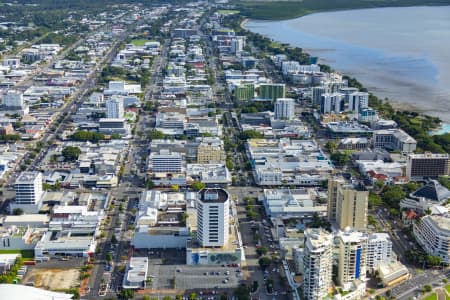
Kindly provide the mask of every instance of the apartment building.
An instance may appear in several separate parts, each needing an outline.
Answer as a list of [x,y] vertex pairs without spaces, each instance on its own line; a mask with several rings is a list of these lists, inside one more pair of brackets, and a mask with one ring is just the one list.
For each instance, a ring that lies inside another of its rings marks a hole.
[[332,267],[333,245],[333,236],[327,232],[321,229],[314,229],[310,228],[305,231],[305,235],[303,257],[303,277],[302,288],[304,298],[310,300],[317,300],[324,299],[329,293],[330,288],[332,284]]
[[354,231],[347,230],[338,234],[339,245],[338,283],[344,287],[352,283],[356,280],[365,281],[366,277],[367,253],[368,236],[362,233]]
[[448,264],[450,263],[450,217],[447,215],[426,215],[420,219],[420,221],[413,224],[413,233],[417,241],[428,254],[441,257],[443,263]]

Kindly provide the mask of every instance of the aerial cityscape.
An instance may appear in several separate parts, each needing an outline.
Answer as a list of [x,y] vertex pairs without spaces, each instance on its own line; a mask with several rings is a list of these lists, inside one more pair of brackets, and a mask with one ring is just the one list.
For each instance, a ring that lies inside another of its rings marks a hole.
[[[428,44],[434,47],[439,30],[449,27],[450,1],[382,0],[353,1],[271,0],[152,1],[20,0],[0,4],[0,300],[120,299],[167,300],[329,300],[385,299],[450,300],[450,89],[443,56],[418,47],[409,52],[415,43],[423,43],[422,36],[433,35]],[[388,37],[401,39],[389,55],[381,39],[386,27],[364,38],[376,40],[373,45],[362,43],[360,34],[353,27],[367,19],[367,29],[384,16],[391,24],[401,24]],[[407,26],[407,17],[392,20],[404,8],[412,20],[419,15],[428,28],[420,33]],[[315,26],[325,18],[333,33]],[[354,21],[347,27],[341,24],[347,17]],[[429,16],[443,12],[433,23]],[[445,43],[439,51],[449,53]]]

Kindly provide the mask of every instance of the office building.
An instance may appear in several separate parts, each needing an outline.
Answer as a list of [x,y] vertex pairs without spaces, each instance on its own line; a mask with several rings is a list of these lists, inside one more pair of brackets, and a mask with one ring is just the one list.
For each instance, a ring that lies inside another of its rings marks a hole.
[[123,98],[121,97],[111,97],[113,98],[107,100],[106,103],[106,112],[107,118],[124,118],[124,105]]
[[332,284],[332,267],[333,245],[333,238],[331,234],[321,229],[307,229],[305,232],[304,248],[303,253],[303,278],[302,287],[304,298],[310,300],[317,300],[324,299],[329,293],[330,288]]
[[449,154],[435,154],[427,152],[422,154],[410,154],[407,159],[406,175],[412,180],[422,180],[426,178],[435,178],[439,176],[444,176],[449,174]]
[[285,98],[286,92],[285,84],[261,84],[259,88],[259,97],[260,99],[269,100],[275,100],[279,98]]
[[226,158],[223,141],[219,138],[203,138],[198,146],[197,155],[197,163],[201,163],[201,164],[205,163],[209,164],[216,163],[221,163],[225,162]]
[[274,111],[275,119],[288,120],[292,120],[295,116],[295,104],[294,99],[288,98],[278,98],[275,103]]
[[417,141],[401,129],[397,128],[389,129],[378,130],[374,131],[373,137],[372,142],[373,140],[373,148],[384,148],[388,150],[398,150],[404,153],[411,153],[415,151],[417,146]]
[[2,105],[5,110],[19,110],[23,108],[24,106],[23,94],[17,91],[13,91],[11,90],[7,92],[9,93],[4,94],[2,98]]
[[356,231],[347,230],[343,232],[340,232],[338,236],[339,242],[338,278],[338,283],[345,288],[347,286],[357,280],[365,281],[366,277],[367,251],[367,245],[368,239],[367,235]]
[[215,189],[204,189],[199,192],[197,206],[197,240],[202,247],[222,247],[228,242],[229,236],[229,214],[230,204],[229,195],[226,190],[214,188]]
[[148,268],[148,257],[131,257],[126,269],[126,274],[123,279],[122,287],[125,289],[142,289],[146,287],[147,276]]
[[153,153],[150,155],[151,169],[153,173],[162,172],[172,172],[177,173],[182,171],[183,159],[181,154],[177,152],[171,152],[167,149],[163,149],[158,153]]
[[443,263],[448,264],[450,263],[450,217],[447,215],[426,215],[417,222],[413,223],[413,233],[417,241],[428,254],[440,257]]
[[387,233],[373,233],[368,236],[367,259],[367,267],[369,271],[374,272],[381,265],[389,262],[394,260],[394,254],[392,248],[392,241]]

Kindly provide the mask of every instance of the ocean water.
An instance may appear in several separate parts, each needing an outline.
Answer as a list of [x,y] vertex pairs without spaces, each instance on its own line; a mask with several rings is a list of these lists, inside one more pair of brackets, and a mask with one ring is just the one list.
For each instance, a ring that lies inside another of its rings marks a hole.
[[406,109],[419,111],[438,116],[446,122],[450,122],[450,5],[441,7],[414,7],[365,9],[312,14],[300,18],[282,21],[269,21],[249,20],[245,26],[249,30],[265,35],[275,40],[301,47],[311,54],[320,58],[319,62],[327,64],[339,72],[355,77],[379,97],[388,98],[399,106]]

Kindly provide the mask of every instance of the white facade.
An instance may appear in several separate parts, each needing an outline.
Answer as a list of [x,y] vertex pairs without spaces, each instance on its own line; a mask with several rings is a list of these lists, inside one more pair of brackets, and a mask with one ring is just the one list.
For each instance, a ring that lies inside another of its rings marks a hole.
[[295,114],[295,104],[294,99],[288,98],[279,98],[276,100],[274,112],[275,110],[275,118],[278,119],[289,120],[294,118]]
[[112,98],[107,100],[106,103],[106,117],[109,118],[124,118],[124,105],[123,98],[121,97],[114,97]]
[[365,281],[366,277],[367,253],[368,236],[360,232],[353,231],[349,231],[340,232],[338,236],[339,240],[339,255],[338,278],[338,283],[346,289],[347,286],[356,280]]
[[2,104],[4,108],[9,109],[22,109],[24,106],[23,94],[19,92],[15,91],[7,91],[9,92],[2,96]]
[[15,186],[16,198],[15,203],[18,204],[33,204],[31,205],[37,204],[41,200],[43,193],[43,180],[42,173],[38,172],[22,172],[15,182]]
[[337,93],[325,93],[321,95],[320,111],[324,114],[333,112],[338,113],[344,110],[343,103],[343,94]]
[[369,235],[368,241],[367,254],[367,267],[369,271],[373,271],[377,269],[380,265],[389,262],[394,258],[394,254],[392,248],[392,243],[388,234],[386,233],[374,233]]
[[229,236],[229,216],[230,202],[228,192],[222,189],[205,189],[199,192],[199,198],[197,204],[197,239],[202,247],[222,247],[228,242]]
[[418,222],[414,223],[413,230],[414,235],[417,241],[427,253],[441,258],[443,263],[450,264],[450,216],[432,215],[426,215]]
[[368,108],[369,102],[369,93],[365,92],[356,92],[346,96],[348,99],[348,110],[356,113],[360,113],[358,112],[363,109]]
[[152,172],[175,172],[177,173],[182,171],[182,158],[181,154],[176,152],[172,153],[167,150],[161,150],[160,153],[152,153],[150,157],[151,163],[151,168]]
[[333,245],[333,239],[332,235],[321,229],[307,229],[305,232],[305,240],[303,256],[303,290],[304,298],[310,300],[318,300],[326,298],[332,283],[332,267]]

